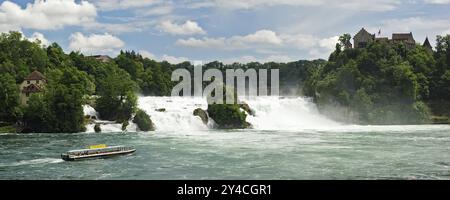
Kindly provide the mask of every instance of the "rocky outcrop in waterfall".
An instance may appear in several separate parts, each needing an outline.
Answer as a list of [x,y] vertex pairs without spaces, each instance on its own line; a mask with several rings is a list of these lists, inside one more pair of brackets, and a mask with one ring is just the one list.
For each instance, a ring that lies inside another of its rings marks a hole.
[[159,108],[154,110],[157,112],[166,112],[166,108]]
[[255,116],[255,111],[252,109],[250,107],[247,103],[242,101],[239,105],[242,110],[246,111],[249,115],[254,116]]
[[209,120],[208,113],[204,110],[200,108],[198,108],[194,110],[193,115],[196,116],[200,117],[203,123],[203,124],[207,125]]
[[[207,112],[210,118],[216,123],[216,127],[220,129],[244,129],[253,127],[249,122],[246,121],[247,116],[246,111],[241,110],[241,104],[237,103],[241,101],[239,101],[238,96],[234,88],[231,88],[224,85],[223,88],[223,94],[224,100],[227,99],[234,98],[234,104],[215,104],[212,98],[207,98],[208,105]],[[242,106],[243,107],[249,111],[251,110],[249,106]]]
[[101,125],[97,123],[96,125],[95,123],[94,130],[96,133],[100,133],[102,130],[101,129]]
[[139,130],[144,131],[154,131],[155,129],[155,127],[149,115],[144,111],[139,109],[136,113],[136,114],[133,120],[133,123],[135,123],[139,129]]

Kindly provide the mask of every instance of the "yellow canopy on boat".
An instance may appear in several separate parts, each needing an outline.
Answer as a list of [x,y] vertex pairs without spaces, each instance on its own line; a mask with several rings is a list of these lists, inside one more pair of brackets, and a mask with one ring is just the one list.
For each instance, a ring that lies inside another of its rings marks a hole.
[[92,145],[88,148],[93,149],[105,148],[108,146],[105,144],[99,144],[97,145]]

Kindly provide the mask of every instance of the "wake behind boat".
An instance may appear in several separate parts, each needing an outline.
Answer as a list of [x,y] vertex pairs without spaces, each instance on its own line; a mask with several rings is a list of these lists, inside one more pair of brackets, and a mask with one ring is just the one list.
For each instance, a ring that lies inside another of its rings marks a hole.
[[109,157],[113,156],[131,154],[133,153],[137,150],[131,147],[120,146],[116,146],[108,147],[105,145],[94,145],[96,146],[92,146],[88,149],[74,150],[61,154],[61,158],[66,161],[74,161],[88,159],[98,158]]

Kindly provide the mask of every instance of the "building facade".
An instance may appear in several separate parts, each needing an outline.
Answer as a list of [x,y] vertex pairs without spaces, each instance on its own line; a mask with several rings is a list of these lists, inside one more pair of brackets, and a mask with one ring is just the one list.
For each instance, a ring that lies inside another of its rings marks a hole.
[[[394,45],[397,44],[404,44],[407,49],[411,49],[415,48],[416,44],[416,42],[413,36],[413,32],[407,33],[394,33],[393,32],[391,40],[387,37],[376,37],[376,35],[375,34],[371,34],[363,28],[354,36],[354,48],[363,48],[367,47],[370,43],[375,42],[383,42]],[[427,37],[423,45],[429,52],[433,52],[433,49]]]
[[408,33],[394,33],[392,34],[392,38],[391,40],[392,44],[399,44],[403,43],[406,47],[407,49],[411,49],[415,47],[416,43],[416,42],[413,36],[412,32]]
[[375,40],[375,34],[371,34],[363,28],[354,36],[354,48],[364,48],[366,47]]
[[29,75],[28,75],[20,85],[20,91],[21,89],[20,97],[20,101],[22,105],[27,105],[29,99],[32,94],[42,92],[42,91],[45,86],[47,82],[47,80],[44,75],[38,71],[34,71]]

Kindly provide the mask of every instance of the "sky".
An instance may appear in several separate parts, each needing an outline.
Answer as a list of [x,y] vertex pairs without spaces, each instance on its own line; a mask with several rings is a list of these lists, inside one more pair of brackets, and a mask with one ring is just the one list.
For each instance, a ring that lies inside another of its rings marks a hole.
[[334,49],[339,36],[346,33],[355,34],[363,27],[376,35],[381,30],[381,36],[390,37],[393,32],[412,32],[417,42],[422,43],[427,35],[433,44],[437,35],[450,34],[450,0],[267,0],[5,0],[0,0],[0,32],[21,31],[28,40],[40,40],[44,46],[56,41],[66,52],[79,51],[86,55],[106,54],[114,57],[122,50],[133,50],[149,58],[160,61],[165,60],[176,64],[184,61],[199,62],[208,62],[217,60],[225,63],[242,62],[287,62],[305,59],[327,58]]

